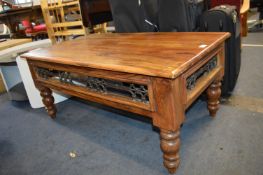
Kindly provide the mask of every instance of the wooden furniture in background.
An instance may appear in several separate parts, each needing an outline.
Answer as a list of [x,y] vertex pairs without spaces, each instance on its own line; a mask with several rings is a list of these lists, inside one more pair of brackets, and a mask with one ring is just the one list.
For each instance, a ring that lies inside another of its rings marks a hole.
[[[0,42],[0,51],[1,51],[8,48],[16,46],[22,44],[30,42],[33,42],[31,41],[33,40],[29,39],[25,38],[27,39],[11,39],[6,41]],[[1,57],[0,60],[1,62]]]
[[26,7],[11,9],[1,12],[0,13],[0,22],[6,24],[14,35],[14,38],[25,37],[24,32],[23,33],[19,33],[19,32],[17,29],[19,23],[23,20],[35,21],[39,21],[43,20],[42,11],[41,12],[41,8],[38,4],[38,6]]
[[180,141],[180,128],[185,119],[185,111],[198,97],[203,91],[207,91],[208,101],[208,108],[210,115],[214,117],[219,107],[219,102],[221,81],[224,73],[224,41],[231,35],[228,33],[150,33],[128,34],[110,34],[90,35],[82,39],[69,41],[44,49],[34,50],[21,56],[27,60],[36,86],[39,89],[48,113],[54,119],[56,115],[56,108],[54,104],[54,99],[52,95],[52,89],[68,94],[124,110],[147,116],[151,118],[154,126],[160,129],[161,150],[163,151],[164,165],[170,173],[175,173],[180,161],[179,153]]
[[[66,1],[58,0],[41,0],[41,6],[46,26],[47,26],[48,34],[53,44],[59,42],[66,40],[68,40],[70,36],[71,37],[82,35],[86,35],[86,30],[84,26],[83,27],[82,19],[80,13],[80,11],[79,0]],[[70,15],[69,14],[65,12],[69,12],[68,8],[75,9],[76,17],[77,18],[73,21],[68,21],[66,15]]]
[[248,12],[250,8],[250,0],[243,0],[243,3],[241,8],[240,9],[240,13],[241,29],[241,36],[245,37],[246,35],[247,37],[248,30],[248,26],[247,22]]
[[20,7],[4,0],[0,0],[0,2],[1,8],[0,6],[1,10],[2,11],[3,11],[7,9],[15,9]]

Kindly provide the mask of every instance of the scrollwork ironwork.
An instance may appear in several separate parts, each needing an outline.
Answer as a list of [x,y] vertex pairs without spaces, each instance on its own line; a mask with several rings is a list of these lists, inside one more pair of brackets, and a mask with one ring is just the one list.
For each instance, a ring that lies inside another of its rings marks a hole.
[[64,83],[68,83],[73,84],[72,81],[71,74],[69,72],[65,72],[59,71],[59,74],[58,72],[60,82]]
[[37,68],[39,69],[36,69],[38,75],[43,78],[45,79],[49,79],[48,78],[53,76],[53,74],[54,74],[52,70],[50,70],[42,68]]
[[148,98],[148,91],[146,87],[147,86],[141,85],[130,84],[129,89],[130,94],[131,92],[132,98],[137,99],[142,99],[142,101],[146,101]]
[[214,57],[207,63],[202,67],[195,72],[187,78],[186,83],[186,87],[188,90],[192,90],[195,86],[198,79],[203,76],[206,75],[214,69],[217,65],[217,58],[216,56]]
[[59,82],[86,88],[91,91],[107,94],[112,94],[127,97],[134,101],[137,101],[145,103],[149,103],[148,90],[148,89],[147,85],[138,84],[134,83],[130,83],[107,79],[88,76],[79,75],[75,73],[66,72],[66,71],[51,70],[46,68],[36,67],[36,71],[39,77],[43,78],[43,79],[47,80],[51,79],[59,81]]

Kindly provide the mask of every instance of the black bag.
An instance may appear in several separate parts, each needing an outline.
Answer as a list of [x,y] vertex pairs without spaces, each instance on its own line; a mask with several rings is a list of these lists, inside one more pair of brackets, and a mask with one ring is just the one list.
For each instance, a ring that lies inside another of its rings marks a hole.
[[159,4],[159,25],[160,31],[167,32],[173,31],[184,32],[198,31],[199,30],[198,25],[198,20],[201,14],[207,9],[207,5],[206,0],[161,0]]
[[234,89],[240,71],[241,59],[241,46],[240,29],[240,25],[235,6],[221,5],[207,11],[200,17],[200,31],[215,32],[231,32],[231,37],[226,41],[225,46],[225,73],[222,85],[222,96],[229,96],[231,91]]
[[158,13],[158,1],[160,0],[109,0],[112,12],[116,32],[120,33],[125,32],[152,32],[157,31]]
[[205,10],[206,6],[205,0],[109,0],[111,7],[113,17],[116,30],[116,32],[151,32],[158,31],[162,32],[175,31],[197,31],[197,20],[200,14]]

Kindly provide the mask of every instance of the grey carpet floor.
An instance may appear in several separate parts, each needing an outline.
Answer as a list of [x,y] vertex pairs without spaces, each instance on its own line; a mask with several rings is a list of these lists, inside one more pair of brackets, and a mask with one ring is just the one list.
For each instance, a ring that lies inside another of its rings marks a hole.
[[[29,103],[16,103],[9,101],[7,95],[0,95],[0,175],[136,175],[159,175],[168,174],[162,165],[162,155],[159,145],[159,131],[152,127],[150,120],[133,114],[115,110],[107,107],[73,98],[57,105],[58,109],[57,119],[53,120],[48,117],[44,109],[31,109]],[[186,120],[181,130],[181,164],[176,175],[263,175],[263,114],[241,106],[229,105],[222,105],[215,119],[210,118],[204,102],[198,100],[186,113]],[[235,96],[254,97],[263,100],[263,82],[262,71],[263,63],[262,59],[263,49],[258,47],[244,47],[242,51],[242,67],[237,86],[233,94]],[[253,44],[263,44],[262,33],[251,34],[242,42]],[[74,158],[69,155],[72,151],[77,156]]]

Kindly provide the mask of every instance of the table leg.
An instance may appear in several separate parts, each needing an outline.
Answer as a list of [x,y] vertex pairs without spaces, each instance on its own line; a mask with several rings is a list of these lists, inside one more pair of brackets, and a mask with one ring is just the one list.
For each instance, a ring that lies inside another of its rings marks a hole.
[[42,96],[42,101],[45,106],[49,116],[52,118],[55,118],[56,116],[56,111],[57,113],[56,106],[54,104],[54,97],[52,95],[52,90],[46,87],[41,87],[40,89],[39,87],[41,98]]
[[179,151],[180,143],[180,129],[179,129],[176,131],[170,131],[161,129],[160,132],[160,143],[161,149],[163,152],[163,156],[164,162],[163,160],[164,165],[168,170],[171,174],[175,173],[179,165],[180,161]]
[[159,78],[155,78],[153,81],[153,95],[154,95],[156,111],[153,114],[153,122],[154,126],[160,128],[160,146],[163,153],[163,164],[168,170],[171,174],[175,173],[179,165],[180,161],[179,153],[180,141],[180,127],[183,122],[185,118],[185,113],[183,101],[183,95],[182,97],[184,85],[180,78],[174,80],[170,80]]
[[208,100],[207,101],[207,105],[210,115],[210,116],[215,117],[216,113],[219,108],[219,102],[220,104],[219,100],[221,95],[221,83],[220,81],[216,81],[214,82],[208,87],[207,92],[207,96]]

